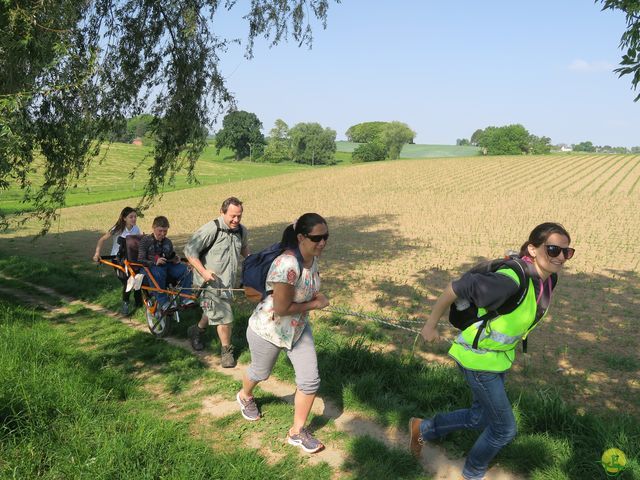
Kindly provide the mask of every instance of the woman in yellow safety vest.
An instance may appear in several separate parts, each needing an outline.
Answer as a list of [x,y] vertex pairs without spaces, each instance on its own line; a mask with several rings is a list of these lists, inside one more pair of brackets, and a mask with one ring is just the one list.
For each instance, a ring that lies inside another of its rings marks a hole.
[[[464,429],[480,430],[481,434],[468,454],[462,473],[465,480],[483,480],[489,464],[496,454],[516,436],[516,422],[504,385],[506,371],[511,367],[517,346],[546,314],[556,276],[567,260],[573,257],[575,250],[569,247],[572,238],[562,225],[549,222],[535,227],[521,248],[519,255],[528,268],[528,288],[524,297],[515,309],[491,320],[476,340],[481,320],[464,329],[453,342],[449,354],[457,363],[471,389],[473,400],[470,408],[438,414],[429,419],[412,418],[409,424],[411,452],[419,457],[424,440],[435,440],[453,431]],[[495,272],[479,273],[468,273],[450,284],[436,302],[421,332],[423,338],[431,343],[440,339],[437,328],[438,321],[454,302],[465,300],[478,306],[478,316],[487,311],[495,311],[519,292],[519,277],[512,268],[506,267]]]

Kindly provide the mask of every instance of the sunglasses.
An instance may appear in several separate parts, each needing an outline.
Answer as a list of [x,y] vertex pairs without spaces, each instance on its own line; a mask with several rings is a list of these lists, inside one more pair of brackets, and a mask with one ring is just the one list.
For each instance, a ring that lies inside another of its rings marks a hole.
[[327,241],[329,237],[329,233],[325,233],[327,234],[319,235],[305,235],[308,239],[315,243],[319,243],[322,240]]
[[567,260],[572,258],[575,252],[575,248],[566,247],[562,247],[555,245],[545,245],[545,249],[548,256],[552,258],[558,257],[562,252]]

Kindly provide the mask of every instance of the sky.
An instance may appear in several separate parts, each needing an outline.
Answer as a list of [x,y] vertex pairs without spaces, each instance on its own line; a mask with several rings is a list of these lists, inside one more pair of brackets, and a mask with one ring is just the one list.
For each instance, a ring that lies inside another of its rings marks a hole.
[[602,11],[600,5],[587,0],[519,1],[344,0],[342,4],[330,3],[326,31],[315,21],[312,50],[293,41],[270,48],[268,41],[258,38],[252,60],[243,57],[248,28],[241,18],[247,2],[240,1],[232,11],[216,17],[214,29],[219,35],[242,38],[242,44],[221,55],[221,69],[240,109],[257,114],[267,134],[279,117],[291,127],[299,122],[317,122],[336,131],[338,140],[346,139],[345,132],[351,125],[367,121],[402,121],[416,132],[416,144],[454,144],[458,138],[469,138],[476,129],[520,123],[532,134],[550,137],[553,144],[592,141],[595,145],[640,146],[640,102],[633,101],[638,92],[631,89],[631,78],[613,73],[621,58],[620,38],[627,24],[622,12]]

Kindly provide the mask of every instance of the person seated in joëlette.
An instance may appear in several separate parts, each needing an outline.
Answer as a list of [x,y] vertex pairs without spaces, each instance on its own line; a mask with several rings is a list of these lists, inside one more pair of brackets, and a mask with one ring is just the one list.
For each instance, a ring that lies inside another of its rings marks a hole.
[[[192,273],[188,267],[180,261],[180,256],[175,252],[173,244],[167,236],[170,225],[168,219],[164,216],[159,216],[153,219],[152,234],[143,236],[139,244],[138,261],[148,268],[161,289],[165,289],[169,280],[179,283],[182,293],[191,294],[192,278]],[[156,297],[161,308],[166,309],[170,306],[167,294],[159,292]],[[192,299],[183,298],[182,305],[188,305],[194,303]],[[148,285],[154,285],[149,279],[145,279]]]

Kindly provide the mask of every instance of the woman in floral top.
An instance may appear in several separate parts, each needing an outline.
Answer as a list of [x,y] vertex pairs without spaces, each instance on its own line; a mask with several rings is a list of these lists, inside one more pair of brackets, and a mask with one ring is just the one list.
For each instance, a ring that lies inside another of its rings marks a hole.
[[[308,311],[324,308],[329,305],[328,299],[319,292],[320,282],[317,259],[325,248],[329,236],[327,222],[317,213],[306,213],[285,229],[281,243],[285,251],[273,261],[267,276],[266,289],[270,293],[257,306],[249,320],[247,336],[252,358],[251,363],[243,378],[243,388],[236,394],[243,418],[253,421],[261,417],[252,393],[258,383],[268,378],[281,350],[285,350],[294,367],[297,387],[294,403],[294,420],[287,437],[289,443],[313,454],[325,447],[304,427],[320,384],[315,347],[308,319]],[[298,256],[303,260],[300,266]]]

